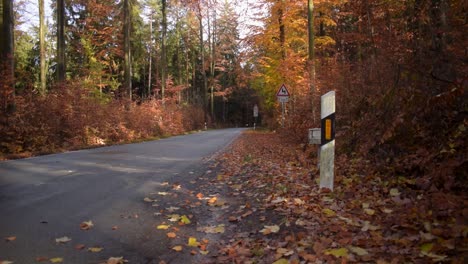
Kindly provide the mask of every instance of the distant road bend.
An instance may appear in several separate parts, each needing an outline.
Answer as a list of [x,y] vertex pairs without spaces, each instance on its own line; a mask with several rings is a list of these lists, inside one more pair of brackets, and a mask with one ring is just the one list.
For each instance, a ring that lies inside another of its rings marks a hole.
[[[155,220],[152,214],[142,201],[145,196],[154,191],[164,182],[184,182],[194,175],[203,173],[206,169],[204,161],[223,149],[242,133],[242,128],[207,131],[143,143],[104,147],[43,156],[25,159],[0,162],[0,260],[8,260],[16,263],[35,263],[38,257],[52,258],[57,257],[64,258],[63,263],[101,263],[110,257],[123,256],[131,263],[157,263],[157,256],[169,251],[167,243],[164,239],[155,239],[150,235],[155,229]],[[75,249],[77,244],[83,244],[87,247],[103,247],[103,252],[96,253]],[[79,223],[89,220],[94,223],[93,229],[88,231],[80,230]],[[55,239],[67,236],[73,240],[63,244],[56,243]],[[9,237],[16,237],[11,241],[4,241]]]

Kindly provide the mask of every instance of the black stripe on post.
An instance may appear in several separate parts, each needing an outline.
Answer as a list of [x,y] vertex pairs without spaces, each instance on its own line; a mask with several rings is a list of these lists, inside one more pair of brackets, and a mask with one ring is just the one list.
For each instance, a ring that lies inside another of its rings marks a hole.
[[332,114],[322,119],[321,120],[321,146],[322,146],[334,140],[335,138],[335,113],[332,113]]

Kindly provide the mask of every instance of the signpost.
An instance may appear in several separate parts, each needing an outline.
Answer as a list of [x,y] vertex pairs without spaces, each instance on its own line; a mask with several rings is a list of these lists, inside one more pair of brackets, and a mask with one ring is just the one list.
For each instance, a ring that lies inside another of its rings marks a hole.
[[321,132],[320,175],[320,188],[327,188],[333,191],[334,175],[334,164],[335,142],[335,91],[330,91],[321,97]]
[[282,108],[282,127],[284,127],[285,111],[285,107],[284,103],[289,101],[289,96],[290,96],[289,92],[284,84],[283,83],[277,92],[276,96],[278,101],[281,102]]
[[255,104],[253,108],[254,125],[254,131],[256,128],[256,124],[258,116],[258,112],[259,110],[257,104]]
[[320,144],[319,155],[318,154],[320,173],[320,188],[327,188],[333,191],[334,175],[334,164],[335,142],[335,91],[330,91],[321,97],[321,129],[315,128],[309,130],[309,144]]

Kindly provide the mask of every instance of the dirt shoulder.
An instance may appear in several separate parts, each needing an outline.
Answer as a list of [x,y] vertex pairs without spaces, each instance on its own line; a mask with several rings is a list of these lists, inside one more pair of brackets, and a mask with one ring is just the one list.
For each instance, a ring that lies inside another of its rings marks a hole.
[[317,187],[318,172],[309,153],[302,148],[289,145],[275,133],[247,132],[226,152],[217,159],[217,172],[207,177],[206,188],[227,202],[218,209],[213,209],[216,216],[212,226],[225,226],[225,232],[221,233],[215,247],[211,246],[211,252],[204,261],[216,263],[273,263],[360,262],[394,263],[411,262],[417,263],[440,262],[465,263],[468,258],[468,215],[466,194],[453,194],[436,191],[419,191],[414,180],[400,176],[389,179],[372,170],[372,165],[363,160],[353,159],[342,156],[337,157],[336,168],[335,189],[332,193],[320,192]]
[[[390,179],[372,171],[372,165],[363,160],[353,159],[338,156],[336,161],[335,190],[331,192],[320,192],[317,187],[318,170],[311,154],[299,146],[295,147],[287,143],[275,133],[249,131],[245,133],[227,150],[209,163],[209,168],[189,183],[181,184],[186,188],[185,195],[176,197],[182,213],[174,212],[176,218],[186,214],[192,223],[185,225],[178,218],[171,227],[176,236],[172,241],[171,251],[165,256],[161,256],[162,263],[179,263],[178,259],[193,263],[335,263],[341,262],[400,263],[425,263],[438,262],[465,263],[468,258],[467,198],[465,194],[452,194],[435,191],[419,191],[412,180],[401,176]],[[169,224],[167,208],[171,208],[168,204],[162,212],[161,224]],[[177,183],[168,183],[177,189]]]

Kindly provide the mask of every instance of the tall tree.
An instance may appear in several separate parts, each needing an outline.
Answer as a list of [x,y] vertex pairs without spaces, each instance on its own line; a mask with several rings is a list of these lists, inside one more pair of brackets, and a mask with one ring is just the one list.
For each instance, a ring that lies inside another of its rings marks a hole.
[[[315,87],[315,64],[314,33],[315,35],[314,28],[314,4],[313,0],[308,0],[308,26],[307,24],[308,32],[308,57],[309,79],[309,87],[312,101],[314,101]],[[314,104],[312,104],[312,111],[314,108]],[[315,114],[313,114],[313,117],[315,121]]]
[[0,27],[0,54],[1,62],[0,69],[1,69],[0,73],[2,74],[0,84],[0,88],[2,95],[2,106],[4,111],[14,106],[14,97],[15,93],[14,86],[14,59],[13,55],[14,49],[14,24],[13,1],[9,0],[2,0],[0,8],[1,12]]
[[44,4],[44,0],[39,0],[39,32],[40,54],[40,86],[39,93],[43,96],[46,92],[46,71],[47,73],[46,64],[46,53],[45,32],[46,30],[45,25]]
[[162,24],[161,51],[161,98],[164,103],[165,95],[166,84],[167,68],[167,50],[166,52],[167,46],[166,48],[167,40],[167,4],[166,0],[161,0]]
[[65,0],[57,0],[57,57],[57,78],[58,82],[63,82],[66,78],[66,69],[65,54],[66,50],[65,43]]
[[131,45],[130,41],[131,35],[131,16],[132,12],[131,11],[130,0],[124,0],[123,4],[124,18],[124,28],[123,26],[124,32],[124,83],[123,87],[128,93],[129,99],[132,100],[132,78]]

